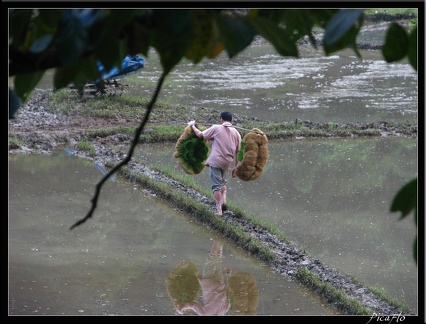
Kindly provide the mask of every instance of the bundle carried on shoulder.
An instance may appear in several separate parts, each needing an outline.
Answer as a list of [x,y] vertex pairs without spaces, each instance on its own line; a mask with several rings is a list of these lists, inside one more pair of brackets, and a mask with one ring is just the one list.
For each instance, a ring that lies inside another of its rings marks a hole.
[[240,150],[238,154],[238,159],[240,162],[236,169],[236,174],[239,179],[245,181],[249,181],[257,179],[263,172],[264,168],[269,157],[269,154],[267,145],[268,141],[267,136],[263,132],[256,128],[252,128],[252,132],[247,133],[244,137],[242,141]]
[[[202,171],[204,167],[204,163],[208,157],[209,149],[204,138],[200,138],[196,136],[191,126],[187,126],[182,134],[176,143],[174,155],[179,165],[183,168],[186,173],[191,174],[198,174]],[[198,129],[204,130],[204,126],[197,125]]]

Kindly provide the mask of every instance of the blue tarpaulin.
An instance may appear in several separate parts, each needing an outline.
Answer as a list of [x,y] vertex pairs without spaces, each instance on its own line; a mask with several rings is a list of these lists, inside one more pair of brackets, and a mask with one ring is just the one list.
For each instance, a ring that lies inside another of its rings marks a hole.
[[143,68],[145,63],[145,59],[144,59],[138,55],[130,56],[128,55],[122,60],[121,69],[114,67],[110,70],[106,71],[104,66],[99,60],[97,63],[98,69],[101,74],[102,79],[109,79],[118,78],[138,71]]

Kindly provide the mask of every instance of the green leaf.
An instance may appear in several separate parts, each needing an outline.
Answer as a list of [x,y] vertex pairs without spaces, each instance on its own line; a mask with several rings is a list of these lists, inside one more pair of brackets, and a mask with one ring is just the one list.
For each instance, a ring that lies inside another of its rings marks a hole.
[[76,64],[82,55],[86,50],[88,45],[87,41],[88,35],[86,28],[84,27],[79,18],[77,10],[64,10],[64,14],[60,21],[54,42],[58,52],[58,58],[64,67],[70,67]]
[[151,31],[150,39],[152,46],[156,48],[160,56],[160,62],[166,75],[180,62],[191,43],[192,31],[192,14],[190,10],[155,10],[153,19],[157,24],[156,28]]
[[[97,48],[104,38],[109,36],[109,41],[111,46],[111,42],[114,38],[116,32],[112,33],[110,31],[107,27],[109,20],[105,10],[97,10],[92,12],[90,16],[90,24],[83,25],[87,31],[87,47],[90,49]],[[118,27],[116,25],[116,30]]]
[[167,289],[168,294],[173,302],[174,307],[179,310],[186,305],[195,301],[193,300],[197,300],[199,292],[201,287],[198,278],[198,270],[197,266],[193,263],[189,261],[184,261],[177,265],[173,271],[168,275],[166,279]]
[[382,48],[382,53],[385,59],[388,63],[397,61],[402,59],[406,55],[408,54],[409,42],[407,33],[404,28],[397,23],[392,23],[388,29],[385,40],[385,43]]
[[15,76],[14,83],[14,90],[17,96],[24,102],[26,101],[37,84],[38,84],[45,72],[44,70],[42,71],[38,71],[33,73],[19,74]]
[[122,52],[122,44],[128,44],[130,41],[123,36],[128,34],[123,31],[123,27],[127,25],[135,15],[137,11],[135,10],[108,10],[106,16],[95,21],[93,26],[89,29],[89,42],[93,47],[98,59],[100,60],[107,70],[111,69],[114,66],[121,66],[121,61],[126,55],[131,54],[129,49],[127,49]]
[[408,55],[409,61],[413,68],[417,71],[417,27],[415,27],[411,32],[409,38],[409,44]]
[[226,16],[216,15],[215,20],[220,32],[220,38],[224,45],[230,59],[242,51],[248,46],[250,45],[254,38],[255,34],[255,30],[253,26],[247,21],[243,19],[234,18]]
[[[293,41],[296,41],[302,37],[306,35],[311,35],[312,29],[315,25],[321,27],[324,23],[325,18],[327,22],[331,18],[335,10],[334,11],[326,10],[304,10],[292,9],[290,10],[286,10],[278,11],[278,13],[281,13],[279,21],[280,22],[285,25],[285,29]],[[315,41],[311,43],[315,46]]]
[[62,15],[62,10],[56,9],[40,9],[39,12],[39,17],[41,21],[43,28],[44,32],[54,33],[57,27],[59,22]]
[[146,57],[148,56],[149,50],[150,31],[145,26],[141,25],[137,20],[132,23],[132,28],[127,29],[127,37],[126,41],[128,50],[130,55],[141,53]]
[[337,42],[342,38],[351,30],[351,28],[359,22],[363,14],[363,9],[342,9],[329,21],[326,27],[326,32],[324,38],[324,42],[329,45],[332,45]]
[[203,57],[208,56],[212,42],[213,44],[215,40],[212,40],[213,30],[212,16],[205,10],[192,10],[193,18],[193,32],[191,43],[186,52],[185,57],[191,60],[195,64],[201,61]]
[[47,34],[35,40],[31,46],[30,51],[37,54],[38,53],[40,53],[46,50],[51,43],[53,37],[51,34]]
[[72,82],[76,88],[82,90],[83,86],[89,81],[93,82],[99,79],[99,71],[98,71],[95,59],[92,57],[90,57],[79,61],[77,65],[69,68],[64,67],[56,69],[53,77],[55,89],[60,89],[66,87]]
[[279,26],[285,26],[286,33],[293,43],[295,43],[304,36],[307,35],[312,45],[316,48],[316,41],[312,34],[312,29],[315,27],[325,28],[326,24],[339,10],[337,9],[283,9],[279,10],[273,9],[262,9],[260,10],[251,10],[249,16],[258,16],[275,23]]
[[9,89],[9,119],[13,119],[20,106],[20,102],[14,91],[10,88]]
[[285,56],[289,56],[298,57],[299,53],[295,42],[291,40],[287,32],[274,23],[264,18],[260,17],[253,17],[248,20],[256,29],[258,33],[272,44],[280,55]]
[[417,177],[406,184],[399,190],[397,194],[394,198],[390,210],[392,212],[401,212],[401,219],[405,218],[413,209],[416,216],[417,212]]
[[9,16],[9,39],[12,45],[18,48],[25,43],[27,36],[28,31],[32,13],[32,10],[26,9],[11,9]]
[[121,66],[121,62],[125,55],[120,55],[120,46],[118,41],[114,39],[115,40],[111,42],[115,45],[114,46],[110,46],[110,49],[105,51],[104,52],[103,54],[99,55],[99,59],[107,71],[114,67],[119,67]]
[[[60,68],[56,68],[53,77],[53,84],[55,89],[60,89],[66,87],[71,83],[76,83],[74,79],[77,74],[77,70],[75,68],[59,67]],[[79,84],[75,84],[76,88],[80,88]]]
[[[357,49],[356,38],[358,35],[363,23],[363,15],[353,15],[344,11],[344,16],[349,15],[348,19],[351,19],[350,24],[347,24],[342,21],[342,17],[340,17],[335,21],[332,19],[331,23],[327,24],[325,32],[324,41],[324,50],[327,55],[348,48],[352,48],[355,52],[358,57],[361,57],[360,53]],[[340,22],[341,27],[346,32],[342,33],[338,27]],[[357,24],[353,19],[355,17],[359,17]]]

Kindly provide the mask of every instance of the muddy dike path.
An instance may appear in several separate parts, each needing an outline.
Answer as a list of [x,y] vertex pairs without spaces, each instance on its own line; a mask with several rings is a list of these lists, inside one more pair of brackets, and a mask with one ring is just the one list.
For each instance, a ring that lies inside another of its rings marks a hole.
[[[35,90],[31,98],[25,105],[21,107],[14,119],[9,120],[9,154],[39,154],[50,155],[53,149],[67,147],[77,150],[75,155],[85,159],[89,159],[109,169],[108,165],[117,164],[123,160],[128,152],[133,136],[120,134],[110,136],[103,138],[88,139],[87,135],[88,131],[114,125],[138,126],[141,120],[134,120],[108,119],[71,115],[51,114],[46,109],[50,90]],[[396,314],[411,315],[383,300],[366,287],[343,275],[334,269],[313,258],[308,254],[299,250],[295,244],[280,240],[277,236],[262,228],[258,227],[243,217],[236,217],[232,210],[228,210],[222,215],[227,224],[238,228],[269,250],[275,256],[270,260],[261,260],[278,273],[292,280],[298,281],[306,286],[311,288],[328,303],[344,315],[392,315]],[[133,181],[135,174],[143,174],[156,182],[160,182],[180,191],[198,202],[206,205],[213,212],[216,206],[213,200],[179,182],[132,160],[126,165],[129,181]],[[411,132],[412,136],[417,136],[417,126],[414,130],[411,124],[410,129],[382,130],[379,136],[401,136],[396,134],[407,134]],[[96,149],[96,153],[90,157],[86,152],[80,151],[76,148],[76,144],[83,140],[90,140]],[[314,285],[298,274],[301,268],[309,270],[319,284]],[[339,294],[331,293],[330,285],[336,289],[351,302],[342,303]],[[355,311],[356,307],[351,307],[354,302],[368,310],[364,313],[360,314]],[[191,217],[198,217],[191,213],[191,209],[180,208]],[[211,227],[208,217],[204,217],[202,222],[206,226]],[[217,115],[219,112],[209,111],[210,115]],[[18,145],[16,140],[11,141],[12,137],[19,138]],[[155,189],[145,188],[151,190],[155,195]],[[167,203],[174,204],[173,200]],[[87,221],[96,221],[95,218]]]

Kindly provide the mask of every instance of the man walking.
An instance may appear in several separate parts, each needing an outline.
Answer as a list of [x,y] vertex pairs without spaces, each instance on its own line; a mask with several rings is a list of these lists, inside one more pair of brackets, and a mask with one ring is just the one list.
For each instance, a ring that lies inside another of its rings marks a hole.
[[241,135],[232,125],[233,115],[229,112],[221,112],[220,119],[221,124],[216,124],[201,132],[195,125],[195,121],[190,121],[188,124],[199,138],[203,138],[212,141],[211,151],[206,161],[205,165],[209,167],[209,174],[211,186],[215,200],[218,215],[222,215],[222,211],[227,210],[226,202],[227,186],[226,175],[232,164],[232,169],[231,173],[233,178],[236,177],[236,169],[238,162],[237,156],[241,145]]

